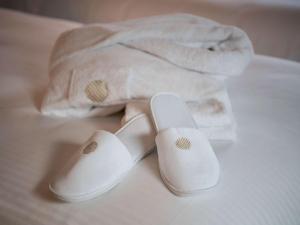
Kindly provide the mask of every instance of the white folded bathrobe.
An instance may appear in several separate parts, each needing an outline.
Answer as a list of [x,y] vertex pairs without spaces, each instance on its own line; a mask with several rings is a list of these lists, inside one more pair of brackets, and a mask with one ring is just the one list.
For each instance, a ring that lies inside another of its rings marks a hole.
[[174,92],[183,98],[188,104],[201,130],[212,140],[235,140],[235,124],[230,103],[224,82],[224,78],[241,74],[251,59],[253,54],[252,44],[246,34],[241,30],[235,27],[221,25],[215,22],[204,18],[186,14],[174,14],[172,15],[158,16],[116,23],[94,24],[80,27],[63,33],[57,40],[52,53],[49,66],[50,78],[49,86],[44,98],[41,110],[43,114],[61,116],[75,116],[79,117],[99,115],[105,116],[118,111],[126,107],[124,121],[128,120],[140,112],[148,112],[148,99],[157,92]]

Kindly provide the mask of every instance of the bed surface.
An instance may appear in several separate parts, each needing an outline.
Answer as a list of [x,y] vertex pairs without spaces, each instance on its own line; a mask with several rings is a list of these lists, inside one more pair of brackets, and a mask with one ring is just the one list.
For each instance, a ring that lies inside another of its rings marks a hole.
[[56,201],[48,191],[48,183],[55,173],[78,146],[97,129],[116,130],[119,126],[121,114],[104,118],[73,119],[54,118],[43,116],[38,111],[42,96],[48,81],[47,64],[50,52],[55,39],[63,31],[80,25],[70,22],[39,17],[0,9],[0,167],[0,224],[6,225],[25,224],[31,225],[70,224],[103,224],[158,225],[207,224],[254,225],[300,224],[300,63],[263,56],[256,56],[243,75],[228,80],[228,89],[238,126],[238,141],[233,145],[214,146],[222,169],[221,180],[215,188],[205,191],[197,197],[187,198],[179,198],[170,193],[160,179],[157,164],[157,154],[152,154],[139,163],[121,184],[103,196],[91,201],[75,204],[69,204]]

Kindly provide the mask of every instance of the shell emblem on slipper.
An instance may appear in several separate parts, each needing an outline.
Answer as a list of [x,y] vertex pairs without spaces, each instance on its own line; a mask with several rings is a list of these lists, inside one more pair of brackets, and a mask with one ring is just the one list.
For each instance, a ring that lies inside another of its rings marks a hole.
[[190,140],[184,137],[179,137],[176,141],[176,145],[178,149],[185,150],[186,150],[190,149],[191,145],[191,144]]

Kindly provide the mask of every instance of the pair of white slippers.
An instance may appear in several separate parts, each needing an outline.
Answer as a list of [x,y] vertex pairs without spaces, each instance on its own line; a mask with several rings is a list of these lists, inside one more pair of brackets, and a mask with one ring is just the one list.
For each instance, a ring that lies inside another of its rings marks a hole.
[[[59,199],[70,202],[88,200],[103,194],[116,186],[136,163],[152,151],[156,142],[161,177],[167,187],[175,194],[181,196],[192,195],[213,186],[218,182],[219,176],[219,164],[214,152],[207,138],[198,130],[195,122],[185,103],[174,94],[161,93],[152,97],[150,105],[152,114],[153,123],[147,115],[142,114],[135,117],[114,134],[101,130],[97,131],[80,149],[70,160],[61,171],[53,182],[49,186],[50,189]],[[151,126],[154,123],[155,129]]]

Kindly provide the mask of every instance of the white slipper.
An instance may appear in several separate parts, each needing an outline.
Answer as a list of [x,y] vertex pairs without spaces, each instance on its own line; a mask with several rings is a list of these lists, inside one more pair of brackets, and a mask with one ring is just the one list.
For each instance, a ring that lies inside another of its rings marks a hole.
[[153,118],[157,132],[156,141],[159,163],[160,173],[163,180],[167,187],[175,194],[180,196],[191,195],[195,194],[203,189],[209,188],[217,184],[219,177],[219,164],[214,152],[208,140],[201,131],[198,130],[195,122],[185,103],[174,94],[165,93],[161,93],[152,97],[150,105]]
[[132,119],[114,134],[102,130],[96,131],[92,137],[88,140],[70,160],[50,185],[49,183],[49,188],[59,199],[70,202],[88,200],[98,196],[108,191],[118,184],[127,173],[138,161],[151,152],[155,144],[154,142],[155,132],[150,119],[147,115],[141,114]]

